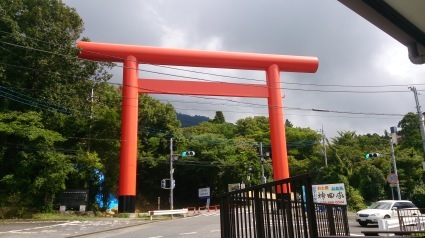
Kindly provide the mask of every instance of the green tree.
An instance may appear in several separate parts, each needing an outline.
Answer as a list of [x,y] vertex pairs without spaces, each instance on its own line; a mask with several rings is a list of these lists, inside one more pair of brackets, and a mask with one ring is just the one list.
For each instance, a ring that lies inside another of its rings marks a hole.
[[230,123],[224,123],[218,124],[210,122],[203,122],[196,126],[190,127],[184,129],[184,135],[189,138],[193,135],[196,135],[208,133],[218,134],[230,139],[235,137],[236,126]]
[[386,177],[382,171],[378,168],[372,165],[365,164],[352,176],[357,178],[359,181],[359,190],[362,195],[364,199],[371,202],[383,199],[385,198],[385,193],[384,189],[386,184]]
[[318,147],[320,144],[321,135],[315,131],[308,128],[290,127],[286,127],[286,136],[287,142],[288,154],[294,156],[295,159],[301,160],[310,158],[315,155],[315,152],[318,151]]
[[225,119],[224,115],[222,111],[216,111],[216,113],[214,119],[210,121],[213,123],[221,124],[226,122]]
[[[65,140],[59,133],[44,128],[42,122],[42,118],[39,113],[31,112],[26,113],[14,112],[10,112],[0,114],[0,131],[2,156],[0,159],[0,192],[1,200],[4,206],[23,206],[23,210],[28,207],[38,208],[44,211],[49,211],[53,209],[53,206],[55,194],[65,188],[65,181],[68,175],[73,169],[70,157],[62,153],[59,149],[55,147],[58,143]],[[15,204],[5,204],[11,202]]]
[[[66,166],[68,162],[74,165],[97,158],[96,153],[75,153],[75,152],[89,149],[91,133],[95,134],[91,120],[93,104],[87,101],[91,88],[95,87],[96,83],[109,80],[111,76],[106,71],[103,66],[109,67],[113,64],[101,64],[76,59],[79,52],[75,45],[83,29],[83,22],[74,9],[67,6],[59,0],[19,1],[6,0],[0,2],[0,49],[0,112],[9,113],[19,111],[29,115],[35,112],[43,119],[37,122],[40,128],[57,133],[69,140],[60,140],[54,143],[72,154],[55,156],[59,158],[65,157],[63,166]],[[49,183],[56,183],[61,189],[65,189],[66,185],[79,184],[90,187],[90,182],[85,184],[88,175],[93,172],[88,170],[80,181],[65,180],[65,186],[61,181]],[[73,170],[59,169],[52,165],[51,176],[55,175],[55,170],[61,173],[60,178],[66,178],[73,175]],[[32,162],[42,164],[49,154],[32,154]],[[10,135],[16,144],[26,144],[25,138],[17,135]],[[50,190],[52,196],[44,200],[50,202],[59,188],[53,185],[54,190]],[[25,174],[19,173],[14,175],[14,180],[19,180],[19,175],[25,178]],[[49,209],[49,203],[45,202],[43,210]],[[7,155],[2,154],[0,159],[7,160]],[[40,179],[37,186],[44,186]],[[0,176],[8,175],[1,172]],[[17,122],[8,122],[12,125]]]
[[293,125],[287,118],[285,121],[285,127],[291,128],[292,126],[293,128]]
[[416,114],[410,112],[404,116],[402,120],[398,123],[398,127],[402,129],[397,133],[402,137],[402,141],[400,143],[400,147],[403,148],[413,148],[419,151],[423,150],[422,144],[422,140],[420,132],[419,122]]
[[267,117],[261,116],[256,116],[254,117],[248,117],[243,119],[239,119],[236,123],[236,135],[252,139],[258,142],[264,142],[269,143],[270,141],[270,130],[269,121]]

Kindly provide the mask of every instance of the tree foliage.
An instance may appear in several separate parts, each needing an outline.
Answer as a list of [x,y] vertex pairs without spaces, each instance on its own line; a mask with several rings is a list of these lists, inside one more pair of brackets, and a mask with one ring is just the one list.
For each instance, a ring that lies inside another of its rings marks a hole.
[[423,150],[421,137],[419,123],[417,115],[411,112],[410,112],[404,116],[402,120],[398,123],[398,127],[402,129],[397,133],[403,138],[403,139],[400,144],[401,148],[413,148],[419,151]]
[[[14,198],[14,202],[24,207],[32,205],[37,206],[45,210],[51,210],[54,200],[55,194],[65,188],[65,183],[67,176],[72,170],[72,165],[69,157],[54,147],[60,142],[66,140],[58,133],[44,128],[41,115],[35,112],[19,113],[21,112],[12,112],[0,114],[0,137],[2,142],[1,146],[0,171],[0,185],[2,201],[8,202],[11,194],[15,194]],[[6,206],[11,204],[2,204]]]

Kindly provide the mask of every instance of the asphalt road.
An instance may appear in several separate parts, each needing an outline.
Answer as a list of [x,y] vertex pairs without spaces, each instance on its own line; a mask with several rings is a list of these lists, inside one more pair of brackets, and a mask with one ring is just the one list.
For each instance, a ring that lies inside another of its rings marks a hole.
[[0,223],[0,237],[11,238],[20,237],[42,238],[59,237],[126,237],[124,238],[139,237],[145,238],[176,237],[182,238],[187,237],[220,237],[220,221],[219,212],[211,212],[195,216],[190,216],[186,218],[178,218],[167,220],[154,220],[154,221],[138,219],[111,218],[103,219],[92,219],[84,221],[13,221]]
[[[186,218],[177,218],[170,220],[154,220],[152,223],[150,220],[118,218],[98,219],[92,219],[84,221],[40,221],[0,222],[0,238],[29,237],[33,238],[68,237],[85,237],[89,238],[106,237],[121,237],[130,238],[134,237],[151,238],[171,238],[175,237],[182,238],[194,238],[203,237],[207,238],[220,237],[220,219],[219,212],[204,213],[197,216],[190,216]],[[354,213],[348,213],[348,217],[351,236],[362,236],[361,231],[371,229],[378,229],[377,225],[370,225],[367,227],[362,227],[356,222]]]
[[93,219],[82,221],[9,221],[0,223],[0,237],[14,238],[15,237],[47,238],[54,237],[81,237],[86,234],[93,234],[122,229],[127,229],[131,227],[147,224],[149,221],[137,219],[110,219]]
[[105,234],[100,234],[87,237],[120,237],[131,238],[135,237],[152,238],[170,238],[174,237],[183,238],[196,238],[200,237],[205,238],[221,238],[220,227],[220,221],[219,212],[211,212],[211,213],[180,219],[176,219],[153,223],[152,223],[123,230],[118,230]]

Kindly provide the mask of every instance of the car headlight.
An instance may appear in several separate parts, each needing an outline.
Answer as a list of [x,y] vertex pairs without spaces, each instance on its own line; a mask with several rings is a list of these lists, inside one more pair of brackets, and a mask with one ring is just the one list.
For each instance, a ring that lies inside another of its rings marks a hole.
[[370,216],[379,216],[381,214],[377,213],[373,213],[375,214],[370,214]]

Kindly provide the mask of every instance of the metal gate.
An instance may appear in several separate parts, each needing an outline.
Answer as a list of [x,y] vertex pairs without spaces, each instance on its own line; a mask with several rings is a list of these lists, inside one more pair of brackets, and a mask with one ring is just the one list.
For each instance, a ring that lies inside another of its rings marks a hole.
[[274,237],[284,238],[311,237],[317,237],[331,235],[349,235],[346,205],[313,204],[313,200],[311,176],[307,174],[244,189],[227,193],[221,196],[220,214],[221,224],[221,237],[228,238],[232,238],[253,237],[257,238]]

